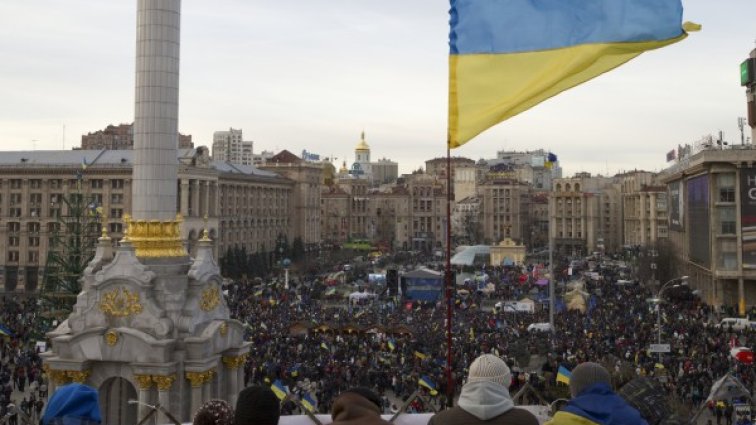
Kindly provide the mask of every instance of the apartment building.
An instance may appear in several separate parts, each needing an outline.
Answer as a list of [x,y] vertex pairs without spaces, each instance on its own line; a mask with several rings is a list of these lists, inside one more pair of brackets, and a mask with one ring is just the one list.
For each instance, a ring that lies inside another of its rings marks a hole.
[[742,314],[750,306],[756,305],[756,247],[753,242],[756,238],[753,234],[756,223],[756,166],[756,150],[753,145],[736,145],[724,149],[709,145],[699,151],[679,159],[673,166],[663,171],[660,177],[668,192],[669,239],[674,246],[681,274],[689,276],[689,286],[699,290],[703,299],[710,304],[738,305]]
[[[58,216],[68,214],[62,199],[72,193],[81,193],[94,199],[93,209],[101,208],[101,220],[115,244],[123,237],[123,216],[131,211],[131,179],[133,150],[73,150],[61,151],[1,152],[0,157],[0,292],[34,292],[43,280],[45,263],[50,246],[50,239],[58,223]],[[183,216],[182,233],[191,256],[205,226],[214,242],[216,257],[231,246],[243,246],[250,252],[275,246],[276,237],[282,233],[292,239],[293,208],[297,182],[278,174],[252,167],[212,161],[206,147],[179,150],[177,210]]]
[[[99,150],[103,149],[116,150],[120,150],[133,149],[134,140],[133,133],[133,122],[132,124],[108,125],[105,129],[92,132],[81,136],[81,150]],[[194,147],[192,140],[192,136],[179,133],[178,147],[181,149],[190,149]]]

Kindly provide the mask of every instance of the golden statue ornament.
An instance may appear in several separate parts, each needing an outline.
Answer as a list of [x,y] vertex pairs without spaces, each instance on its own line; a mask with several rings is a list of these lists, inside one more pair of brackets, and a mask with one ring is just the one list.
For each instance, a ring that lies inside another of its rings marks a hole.
[[132,292],[124,288],[117,288],[104,294],[99,305],[100,311],[107,315],[114,317],[127,317],[140,314],[143,310],[143,306],[140,302],[140,297],[138,292]]

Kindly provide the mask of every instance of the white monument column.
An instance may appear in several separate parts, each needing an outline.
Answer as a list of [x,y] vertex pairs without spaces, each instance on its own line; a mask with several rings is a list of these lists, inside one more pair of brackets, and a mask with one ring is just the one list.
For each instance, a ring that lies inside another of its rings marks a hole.
[[132,215],[135,220],[155,220],[168,221],[176,218],[177,175],[179,61],[181,0],[138,0],[137,29],[135,111],[134,136],[134,155],[132,197]]

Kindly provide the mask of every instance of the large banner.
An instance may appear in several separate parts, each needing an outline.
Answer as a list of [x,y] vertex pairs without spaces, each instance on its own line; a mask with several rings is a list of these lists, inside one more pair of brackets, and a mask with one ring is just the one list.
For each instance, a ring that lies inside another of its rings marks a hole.
[[742,257],[742,265],[744,269],[756,269],[756,168],[743,168],[740,172],[740,187],[741,217]]
[[690,261],[705,267],[710,267],[710,231],[709,208],[709,175],[703,175],[692,178],[687,181],[687,207],[688,215],[689,255]]
[[668,185],[669,197],[668,195],[669,203],[669,225],[670,229],[678,231],[683,231],[683,198],[681,190],[682,186],[679,180]]

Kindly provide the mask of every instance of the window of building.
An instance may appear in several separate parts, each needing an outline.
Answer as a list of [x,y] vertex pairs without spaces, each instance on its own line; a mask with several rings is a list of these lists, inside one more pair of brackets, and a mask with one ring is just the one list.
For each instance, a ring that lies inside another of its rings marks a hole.
[[103,180],[101,179],[94,179],[90,181],[91,183],[91,188],[94,189],[102,189],[103,187]]
[[19,252],[17,251],[8,251],[8,261],[10,262],[14,262],[14,263],[19,261]]
[[718,259],[718,267],[722,270],[737,270],[737,241],[732,239],[723,239],[718,241],[719,245]]
[[10,181],[10,185],[11,189],[21,189],[22,180],[20,179],[11,179]]
[[10,198],[10,205],[16,205],[21,203],[22,201],[22,194],[20,193],[11,193]]
[[111,188],[114,189],[123,189],[124,185],[124,180],[122,179],[111,179]]
[[717,184],[719,191],[719,202],[735,202],[735,177],[734,173],[724,173],[717,175]]
[[34,189],[38,189],[41,188],[42,184],[42,180],[40,179],[33,179],[31,180],[30,181],[30,187]]
[[109,217],[112,218],[122,218],[123,213],[123,209],[119,208],[111,208],[110,211]]
[[33,264],[37,264],[39,260],[39,252],[37,251],[29,251],[28,254],[28,263]]
[[62,186],[62,180],[60,179],[53,179],[49,180],[49,187],[53,189],[60,189]]
[[15,247],[19,246],[20,240],[21,239],[17,236],[9,236],[8,239],[8,246]]
[[21,212],[21,208],[10,208],[9,211],[9,216],[15,218],[19,218],[22,216]]
[[724,207],[717,209],[719,214],[720,228],[721,234],[726,235],[732,235],[736,234],[736,212],[734,207]]
[[31,222],[27,224],[27,228],[28,232],[34,233],[40,231],[40,223],[36,222]]
[[123,225],[120,223],[109,223],[109,232],[112,233],[122,233],[123,229]]
[[30,236],[29,239],[29,246],[32,247],[38,247],[40,244],[40,238],[37,236]]

